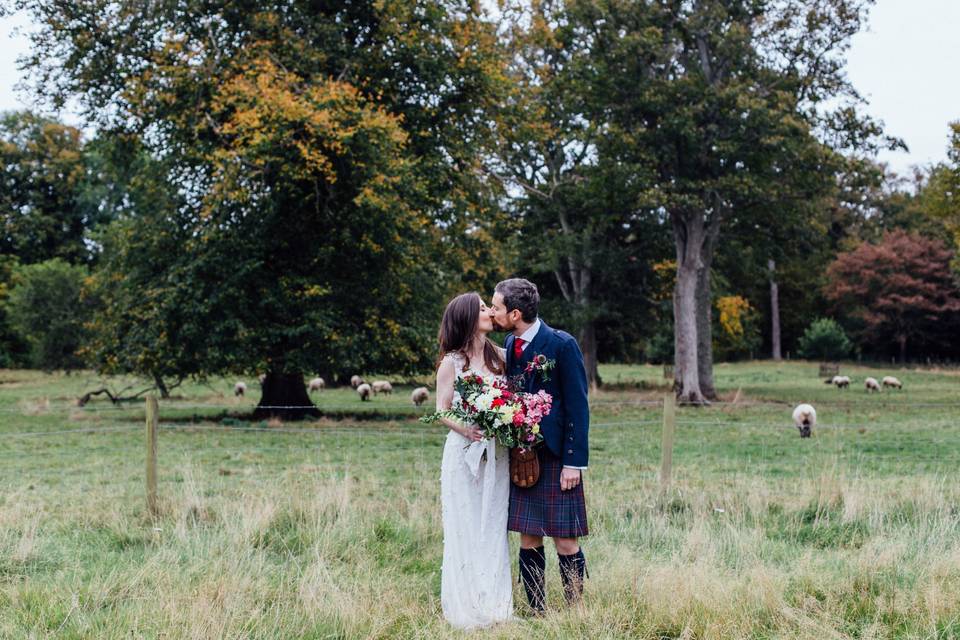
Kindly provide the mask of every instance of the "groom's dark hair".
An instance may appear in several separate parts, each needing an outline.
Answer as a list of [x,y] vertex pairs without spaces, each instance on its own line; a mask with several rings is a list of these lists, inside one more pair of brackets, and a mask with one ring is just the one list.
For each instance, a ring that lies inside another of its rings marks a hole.
[[535,284],[523,278],[512,278],[498,282],[494,291],[502,295],[507,313],[515,309],[520,310],[523,321],[531,324],[537,318],[540,298],[538,290]]

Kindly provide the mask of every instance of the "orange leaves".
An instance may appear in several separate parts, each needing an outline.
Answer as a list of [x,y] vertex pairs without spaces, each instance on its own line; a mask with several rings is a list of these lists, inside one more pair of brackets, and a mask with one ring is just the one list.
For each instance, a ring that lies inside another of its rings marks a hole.
[[717,298],[716,305],[719,312],[719,322],[724,332],[731,338],[738,338],[744,335],[744,319],[750,312],[752,308],[748,301],[741,296],[735,295],[733,296],[722,296]]
[[[372,104],[351,84],[328,78],[304,78],[291,72],[275,61],[266,43],[260,43],[246,60],[237,64],[212,101],[212,114],[223,142],[210,156],[218,175],[217,198],[246,200],[268,176],[276,183],[318,183],[328,186],[338,182],[340,171],[360,169],[362,175],[367,168],[363,159],[371,155],[384,163],[399,162],[407,139],[399,118]],[[379,208],[387,205],[379,199],[378,188],[390,182],[389,177],[375,173],[359,191],[358,200]]]

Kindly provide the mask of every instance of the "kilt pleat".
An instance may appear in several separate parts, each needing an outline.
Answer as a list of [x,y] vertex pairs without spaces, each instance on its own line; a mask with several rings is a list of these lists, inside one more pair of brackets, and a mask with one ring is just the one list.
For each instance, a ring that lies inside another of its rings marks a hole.
[[560,491],[560,474],[562,470],[562,460],[551,452],[547,446],[539,446],[538,451],[540,466],[540,474],[537,484],[528,488],[521,488],[511,483],[508,526],[508,530],[534,535],[552,537],[580,537],[588,535],[588,529],[583,484],[583,478],[577,487],[568,491]]

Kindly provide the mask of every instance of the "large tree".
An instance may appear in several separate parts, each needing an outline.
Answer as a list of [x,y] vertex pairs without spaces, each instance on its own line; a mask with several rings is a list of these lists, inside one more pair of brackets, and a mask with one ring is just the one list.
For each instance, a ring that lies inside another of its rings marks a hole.
[[[609,94],[599,93],[593,78],[597,72],[579,16],[567,2],[503,3],[502,31],[511,62],[507,72],[513,86],[498,114],[498,152],[490,164],[493,174],[512,188],[520,235],[520,263],[559,303],[545,303],[545,309],[577,331],[590,386],[599,385],[598,364],[603,341],[611,353],[639,350],[624,343],[635,326],[648,318],[652,305],[642,284],[649,277],[653,254],[661,240],[654,214],[637,206],[637,193],[647,184],[639,166],[625,163],[620,148],[629,142],[608,126]],[[637,285],[624,288],[624,281]]]
[[93,255],[85,241],[88,231],[104,218],[101,212],[89,205],[83,194],[87,183],[83,141],[79,129],[29,112],[7,112],[0,117],[0,254],[15,255],[21,264],[30,264],[59,257],[72,263],[88,262]]
[[950,269],[953,253],[940,241],[897,230],[886,233],[878,244],[864,242],[854,250],[840,254],[828,270],[828,283],[824,292],[837,309],[856,322],[854,328],[870,353],[887,355],[893,345],[902,363],[908,358],[908,345],[936,346],[940,344],[952,346],[960,315],[960,291]]
[[952,234],[955,249],[960,253],[960,121],[950,124],[950,137],[947,154],[947,161],[938,164],[931,169],[917,199],[925,213],[937,220],[941,221]]
[[[655,176],[643,196],[644,205],[663,214],[672,226],[676,249],[677,275],[674,297],[676,378],[680,400],[697,403],[712,395],[712,357],[710,336],[712,296],[710,274],[722,226],[763,206],[774,207],[780,201],[804,197],[812,177],[828,183],[839,167],[831,150],[864,149],[875,143],[880,129],[856,113],[857,96],[845,78],[843,53],[851,36],[859,30],[869,1],[855,0],[815,0],[774,2],[711,0],[640,3],[611,0],[603,2],[575,2],[585,37],[590,38],[600,72],[595,77],[600,94],[609,95],[609,117],[632,143],[631,161],[650,168]],[[823,106],[830,99],[834,109]]]
[[[430,363],[431,324],[442,293],[465,278],[487,279],[501,267],[490,250],[490,200],[476,163],[501,77],[493,28],[469,2],[338,3],[124,2],[24,2],[39,24],[28,64],[38,80],[37,91],[55,104],[76,96],[88,121],[105,132],[135,136],[163,173],[158,181],[172,188],[163,203],[120,222],[104,244],[118,256],[112,267],[127,287],[105,324],[136,333],[142,323],[152,323],[163,347],[127,359],[179,374],[202,375],[231,371],[268,371],[260,406],[309,405],[301,376],[311,370],[336,378],[363,369],[413,370]],[[147,306],[137,308],[134,292],[140,286]]]

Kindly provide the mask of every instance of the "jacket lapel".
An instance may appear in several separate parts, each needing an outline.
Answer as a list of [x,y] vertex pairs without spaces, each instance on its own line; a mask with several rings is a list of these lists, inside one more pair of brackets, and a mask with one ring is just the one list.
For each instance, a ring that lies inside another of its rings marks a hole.
[[[531,343],[527,345],[523,352],[523,356],[520,363],[521,370],[524,370],[535,354],[542,353],[543,349],[546,344],[550,329],[546,323],[541,319],[541,325],[537,333]],[[537,373],[526,374],[525,385],[528,392],[531,392],[532,386]]]
[[546,323],[541,320],[541,325],[533,340],[524,350],[522,359],[524,366],[531,360],[534,354],[541,353],[547,341],[548,333],[550,329]]

